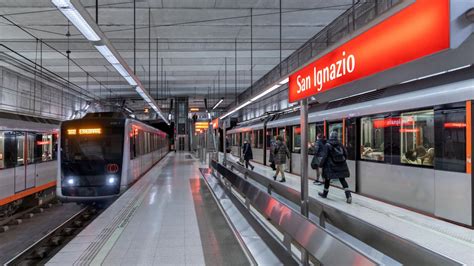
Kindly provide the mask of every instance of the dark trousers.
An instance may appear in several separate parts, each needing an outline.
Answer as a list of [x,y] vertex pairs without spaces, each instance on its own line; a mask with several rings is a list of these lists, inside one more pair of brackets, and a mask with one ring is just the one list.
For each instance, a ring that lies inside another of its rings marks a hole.
[[[346,197],[347,198],[351,197],[351,194],[346,181],[345,178],[339,178],[339,180],[341,184],[344,189]],[[330,181],[330,179],[329,178],[325,178],[324,181],[324,194],[326,194],[327,195],[329,191]]]
[[245,160],[245,166],[248,170],[249,166],[253,168],[253,165],[249,163],[251,162],[249,160]]

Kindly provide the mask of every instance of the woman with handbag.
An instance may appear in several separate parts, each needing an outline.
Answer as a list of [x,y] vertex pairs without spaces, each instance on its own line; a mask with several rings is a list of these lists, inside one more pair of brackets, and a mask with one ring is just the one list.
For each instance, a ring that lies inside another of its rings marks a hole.
[[316,141],[314,156],[312,160],[311,165],[312,169],[316,170],[316,180],[312,183],[317,185],[321,185],[324,183],[320,180],[322,173],[322,168],[318,167],[321,161],[322,153],[324,149],[325,143],[326,145],[326,140],[325,136],[320,133],[318,133]]

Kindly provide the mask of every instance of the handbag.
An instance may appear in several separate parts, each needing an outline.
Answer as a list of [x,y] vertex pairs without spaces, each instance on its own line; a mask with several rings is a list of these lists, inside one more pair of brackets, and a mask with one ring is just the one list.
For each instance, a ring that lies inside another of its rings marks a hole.
[[314,156],[311,162],[311,168],[314,169],[314,170],[318,168],[320,163],[321,158],[317,156]]

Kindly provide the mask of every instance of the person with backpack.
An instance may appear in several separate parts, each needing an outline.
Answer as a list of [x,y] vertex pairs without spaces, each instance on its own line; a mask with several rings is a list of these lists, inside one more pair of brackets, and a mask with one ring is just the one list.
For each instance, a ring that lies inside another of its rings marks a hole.
[[338,133],[334,130],[330,135],[329,139],[325,146],[321,157],[320,166],[322,169],[322,175],[324,179],[324,188],[323,192],[318,193],[320,197],[326,198],[328,194],[331,179],[339,179],[340,182],[345,191],[346,198],[346,202],[350,204],[352,200],[351,194],[347,183],[345,179],[346,178],[350,177],[349,169],[346,161],[347,157],[347,151],[343,145],[339,142],[338,137]]
[[311,165],[312,169],[316,170],[316,180],[312,183],[317,185],[321,185],[324,183],[320,181],[320,180],[322,173],[322,168],[319,167],[324,148],[326,143],[326,139],[324,135],[320,133],[318,133],[314,150],[314,156],[312,160]]
[[250,166],[253,171],[254,167],[254,166],[250,164],[250,160],[253,159],[253,155],[251,145],[247,139],[246,139],[242,148],[243,158],[245,162],[245,166],[248,170],[249,166]]
[[274,161],[276,169],[275,175],[273,177],[274,180],[276,180],[279,173],[281,173],[282,179],[278,182],[286,182],[285,175],[284,173],[286,161],[290,158],[290,154],[282,136],[277,136],[277,139],[274,151]]

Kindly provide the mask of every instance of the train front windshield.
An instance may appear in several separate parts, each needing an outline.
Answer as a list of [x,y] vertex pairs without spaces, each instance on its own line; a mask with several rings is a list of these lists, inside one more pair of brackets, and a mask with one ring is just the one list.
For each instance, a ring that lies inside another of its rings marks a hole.
[[[89,128],[69,127],[63,127],[61,142],[61,158],[62,184],[63,188],[69,188],[69,194],[78,194],[77,187],[104,187],[110,193],[118,192],[122,164],[123,146],[123,127],[113,127],[105,128],[101,127]],[[99,191],[92,191],[95,196],[106,193],[103,188]]]

